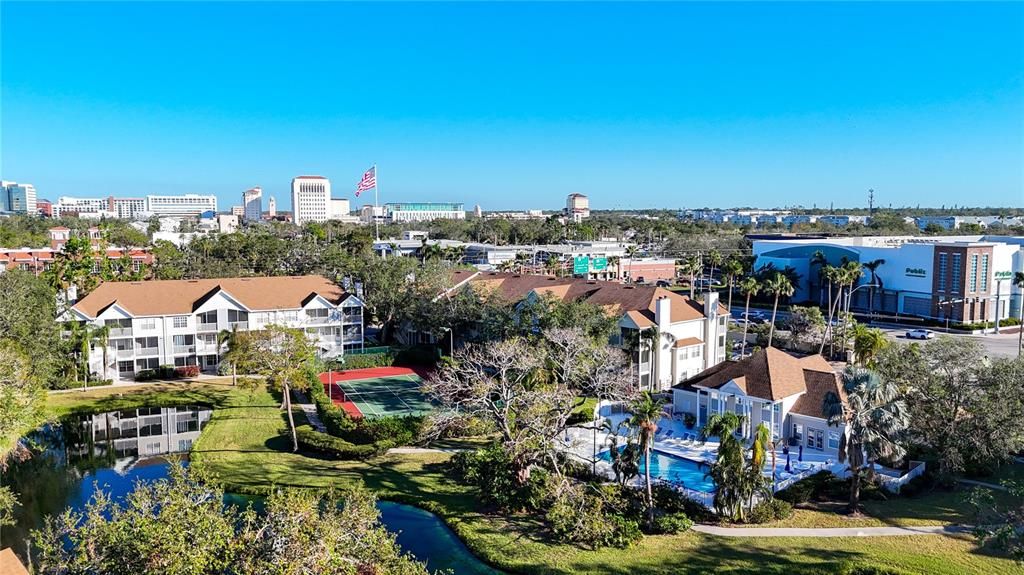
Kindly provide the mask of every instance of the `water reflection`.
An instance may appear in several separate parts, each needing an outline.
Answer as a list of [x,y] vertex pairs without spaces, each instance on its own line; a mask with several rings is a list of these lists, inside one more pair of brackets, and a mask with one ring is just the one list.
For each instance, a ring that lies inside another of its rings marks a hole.
[[135,481],[156,479],[166,475],[166,457],[185,457],[213,413],[209,408],[190,407],[144,408],[65,418],[57,423],[44,426],[25,438],[32,456],[25,461],[11,465],[0,477],[0,484],[9,486],[19,495],[20,505],[15,511],[15,525],[0,529],[0,547],[11,546],[24,559],[29,530],[41,527],[43,517],[59,514],[69,506],[79,511],[92,496],[97,486],[116,497],[122,497],[131,491]]

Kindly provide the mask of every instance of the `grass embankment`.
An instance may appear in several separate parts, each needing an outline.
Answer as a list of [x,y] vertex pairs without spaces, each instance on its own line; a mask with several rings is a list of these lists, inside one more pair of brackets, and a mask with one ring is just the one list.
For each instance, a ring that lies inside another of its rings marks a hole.
[[[347,486],[361,482],[384,497],[415,504],[440,514],[475,553],[493,565],[512,572],[558,575],[592,574],[655,574],[836,573],[843,564],[870,564],[930,575],[1024,573],[1016,563],[981,553],[971,537],[928,536],[865,538],[722,538],[693,533],[670,536],[648,536],[636,548],[592,551],[547,542],[542,526],[529,518],[501,518],[478,513],[474,492],[450,480],[441,465],[450,456],[445,453],[415,453],[388,455],[365,461],[334,461],[290,453],[290,440],[279,433],[284,423],[276,401],[262,388],[251,393],[222,386],[210,389],[186,388],[189,394],[202,393],[217,410],[193,448],[192,463],[217,474],[229,490],[260,491],[271,485],[311,487]],[[99,391],[80,394],[81,406],[62,398],[59,410],[81,411],[88,405],[105,408],[113,402]],[[923,512],[928,506],[926,496],[916,506],[900,505],[896,499],[885,510],[912,513]],[[137,406],[165,396],[171,389],[142,392]],[[817,524],[823,512],[798,513],[796,523]],[[888,517],[882,524],[899,524],[899,517]],[[126,395],[116,401],[133,401]],[[944,520],[942,513],[931,522]]]

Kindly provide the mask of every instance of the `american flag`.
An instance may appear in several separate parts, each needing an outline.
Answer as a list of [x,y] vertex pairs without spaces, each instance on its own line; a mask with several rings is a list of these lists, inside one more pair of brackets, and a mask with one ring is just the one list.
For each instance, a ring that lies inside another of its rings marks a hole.
[[367,191],[376,187],[376,180],[375,165],[365,172],[361,180],[358,184],[355,192],[355,196],[358,197],[362,192]]

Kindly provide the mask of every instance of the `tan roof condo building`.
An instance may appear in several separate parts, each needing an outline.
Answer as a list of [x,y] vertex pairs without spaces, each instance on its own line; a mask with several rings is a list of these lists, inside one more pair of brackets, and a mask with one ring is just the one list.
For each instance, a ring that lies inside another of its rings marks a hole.
[[329,180],[322,176],[298,176],[292,180],[291,190],[292,194],[292,200],[293,222],[297,225],[301,226],[308,222],[323,222],[328,220],[330,215],[331,186]]
[[171,280],[136,282],[106,282],[76,303],[62,319],[110,328],[106,353],[96,344],[90,356],[90,370],[100,379],[130,380],[137,372],[167,365],[178,367],[197,366],[204,373],[216,373],[225,349],[216,339],[221,330],[258,330],[272,324],[302,329],[316,346],[321,357],[338,357],[347,351],[363,349],[363,301],[322,276],[283,276],[194,280]]

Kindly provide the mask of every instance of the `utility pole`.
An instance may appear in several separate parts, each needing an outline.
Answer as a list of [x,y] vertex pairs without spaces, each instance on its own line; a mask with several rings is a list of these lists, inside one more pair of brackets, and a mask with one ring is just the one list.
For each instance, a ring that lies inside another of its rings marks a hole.
[[868,190],[869,198],[869,215],[873,216],[874,212],[874,192],[873,188]]

